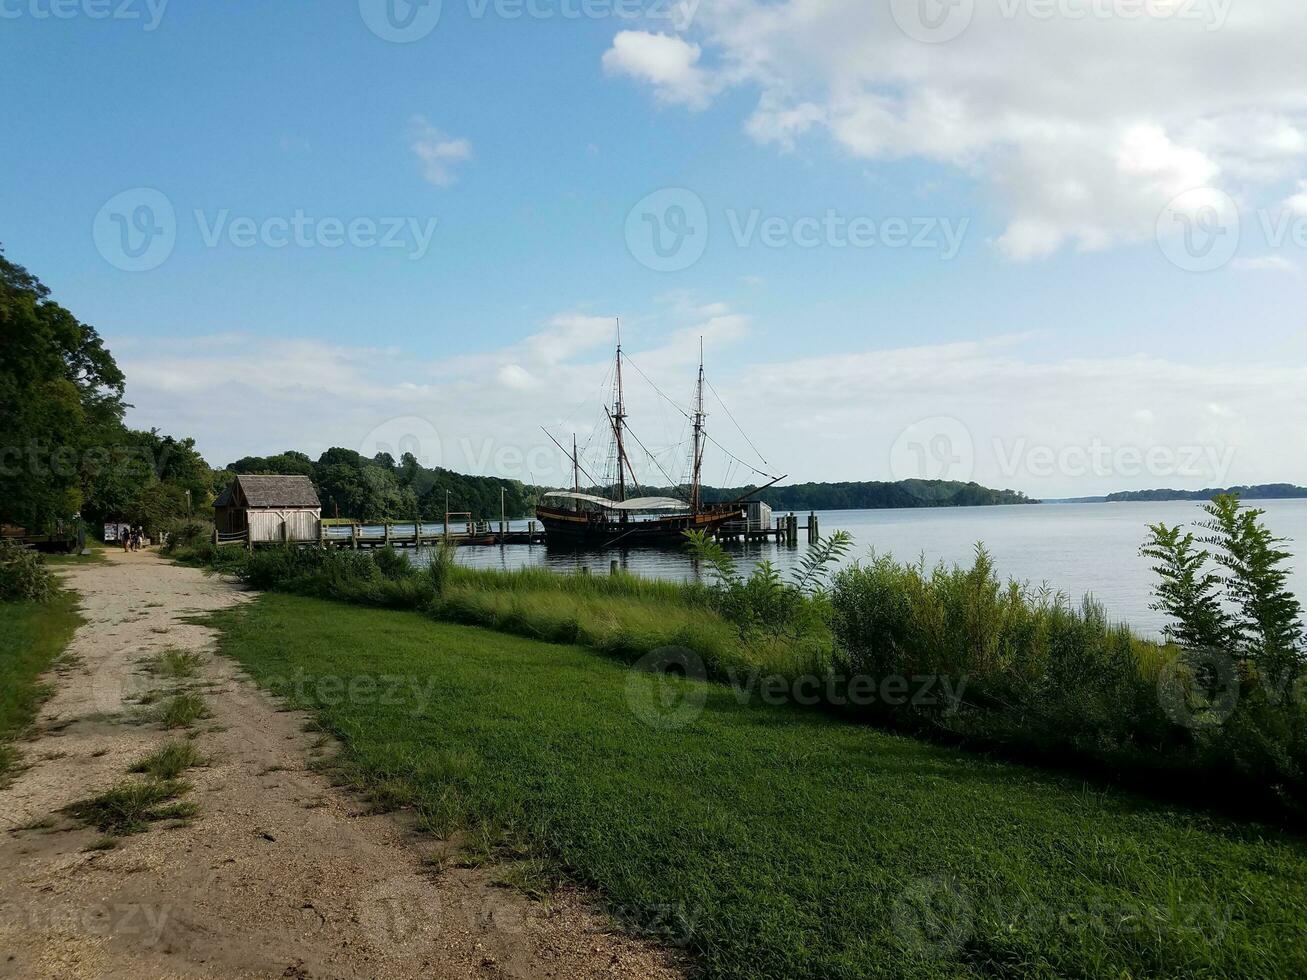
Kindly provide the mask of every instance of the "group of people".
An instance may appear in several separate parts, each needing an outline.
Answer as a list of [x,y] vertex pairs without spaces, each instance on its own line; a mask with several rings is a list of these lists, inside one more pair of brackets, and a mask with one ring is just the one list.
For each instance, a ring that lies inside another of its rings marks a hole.
[[120,527],[118,537],[124,551],[138,551],[145,545],[145,537],[144,528],[139,525],[132,526],[124,525]]

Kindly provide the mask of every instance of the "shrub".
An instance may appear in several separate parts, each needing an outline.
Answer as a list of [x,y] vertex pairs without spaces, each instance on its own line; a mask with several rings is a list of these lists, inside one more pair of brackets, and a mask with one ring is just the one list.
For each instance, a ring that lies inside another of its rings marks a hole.
[[53,598],[58,592],[58,582],[40,554],[13,541],[0,541],[0,601],[23,602],[44,602]]
[[212,547],[213,524],[206,521],[190,520],[175,524],[168,530],[166,542],[160,552],[166,554],[174,554],[179,551],[189,551],[204,547]]
[[845,531],[812,542],[791,582],[784,582],[770,561],[764,561],[746,578],[738,573],[734,557],[718,542],[702,531],[686,531],[686,546],[695,559],[708,565],[714,580],[706,593],[713,608],[736,625],[742,638],[756,638],[757,634],[786,635],[796,639],[805,633],[825,630],[822,625],[826,612],[826,583],[830,569],[849,549],[852,540]]
[[1300,602],[1287,590],[1285,539],[1274,537],[1263,523],[1263,510],[1242,507],[1236,495],[1221,495],[1202,506],[1207,518],[1197,523],[1203,537],[1163,524],[1153,525],[1140,553],[1154,560],[1158,579],[1153,607],[1172,618],[1166,632],[1183,648],[1182,679],[1189,697],[1223,685],[1232,703],[1191,734],[1196,748],[1217,764],[1272,790],[1278,797],[1300,808],[1307,804],[1307,716],[1300,698],[1307,673],[1307,646]]
[[1088,598],[1077,608],[1062,595],[999,579],[987,551],[979,545],[971,567],[899,563],[884,555],[837,573],[831,598],[833,631],[838,642],[839,671],[876,680],[930,676],[962,693],[960,702],[937,698],[924,703],[891,705],[876,702],[862,709],[875,719],[919,731],[942,732],[1064,761],[1071,755],[1117,765],[1126,760],[1137,766],[1176,765],[1175,752],[1185,741],[1168,722],[1155,692],[1158,667],[1175,659],[1176,650],[1135,637],[1126,626],[1111,623],[1101,605]]

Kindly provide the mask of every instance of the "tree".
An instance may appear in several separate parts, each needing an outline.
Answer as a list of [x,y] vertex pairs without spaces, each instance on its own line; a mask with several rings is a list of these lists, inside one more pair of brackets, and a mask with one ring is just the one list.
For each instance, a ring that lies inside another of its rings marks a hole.
[[7,260],[0,251],[0,384],[0,417],[5,418],[6,444],[0,451],[0,519],[39,529],[74,515],[84,504],[93,478],[87,467],[91,451],[111,448],[122,430],[124,377],[95,329],[49,298],[49,290],[26,269]]
[[[1264,510],[1242,508],[1236,495],[1220,495],[1202,507],[1208,517],[1196,525],[1207,534],[1201,537],[1158,523],[1140,552],[1158,563],[1153,567],[1159,577],[1153,607],[1170,615],[1174,621],[1166,632],[1188,650],[1218,649],[1257,667],[1266,677],[1281,679],[1302,669],[1304,638],[1301,604],[1287,588],[1286,561],[1292,556],[1280,547],[1286,540],[1273,536],[1263,523]],[[1209,559],[1224,572],[1208,571]]]

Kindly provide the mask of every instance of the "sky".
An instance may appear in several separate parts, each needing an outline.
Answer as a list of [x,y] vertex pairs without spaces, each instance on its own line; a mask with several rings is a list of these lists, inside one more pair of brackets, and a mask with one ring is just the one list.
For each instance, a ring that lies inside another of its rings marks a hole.
[[129,423],[193,437],[212,464],[289,449],[412,452],[429,465],[563,486],[572,477],[548,435],[601,454],[604,393],[620,316],[638,472],[652,483],[684,472],[687,409],[702,341],[710,387],[706,480],[734,484],[785,473],[789,481],[968,479],[1049,499],[1155,487],[1192,488],[1307,479],[1307,279],[1307,6],[1298,0],[392,0],[189,3],[161,0],[0,0],[0,245],[104,337],[128,376]]

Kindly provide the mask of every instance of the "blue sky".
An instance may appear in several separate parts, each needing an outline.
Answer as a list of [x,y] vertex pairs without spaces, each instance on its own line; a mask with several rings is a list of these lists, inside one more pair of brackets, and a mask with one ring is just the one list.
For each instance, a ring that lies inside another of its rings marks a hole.
[[[212,462],[289,447],[368,446],[377,432],[434,431],[445,466],[549,479],[512,461],[543,443],[537,424],[559,424],[601,377],[611,314],[623,315],[630,347],[663,384],[687,387],[698,334],[706,334],[716,384],[774,466],[802,479],[961,476],[1054,496],[1121,488],[1307,478],[1303,440],[1302,248],[1265,242],[1261,215],[1300,222],[1294,201],[1307,151],[1298,131],[1304,71],[1267,42],[1307,25],[1296,7],[1273,0],[1253,22],[1216,3],[1204,24],[1008,17],[991,25],[982,13],[945,43],[911,37],[898,0],[873,13],[838,0],[702,0],[684,20],[651,3],[644,17],[562,15],[581,3],[539,0],[538,16],[504,17],[515,5],[445,0],[433,30],[409,43],[390,43],[367,27],[379,4],[157,4],[158,24],[143,0],[118,9],[139,19],[92,18],[96,0],[82,0],[49,17],[49,0],[6,0],[0,9],[0,77],[7,99],[0,167],[0,239],[10,257],[40,274],[62,302],[102,330],[128,372],[134,423],[195,435]],[[1178,207],[1196,214],[1213,194],[1237,204],[1242,242],[1215,270],[1194,272],[1155,231],[1170,202],[1191,189],[1200,196]],[[104,236],[108,210],[130,221],[138,187],[160,194],[175,214],[176,240],[154,268],[127,272]],[[670,271],[652,270],[637,201],[669,187],[653,206],[701,203],[707,231],[701,258]],[[312,221],[403,223],[394,249],[363,243],[274,247],[278,224],[299,212]],[[828,228],[859,218],[879,236],[901,218],[926,247],[853,246]],[[1229,62],[1239,81],[1218,93],[1204,72]],[[1197,449],[1221,465],[1168,464]],[[234,221],[254,226],[252,246],[237,247]],[[1056,458],[1050,468],[1023,458],[1034,445]],[[1079,466],[1077,451],[1098,452],[1105,465]],[[675,432],[649,435],[673,456]],[[1141,469],[1129,459],[1165,449]],[[940,436],[963,444],[935,455]]]

